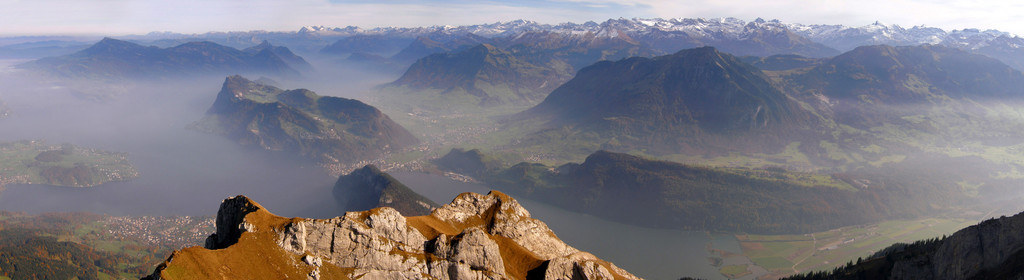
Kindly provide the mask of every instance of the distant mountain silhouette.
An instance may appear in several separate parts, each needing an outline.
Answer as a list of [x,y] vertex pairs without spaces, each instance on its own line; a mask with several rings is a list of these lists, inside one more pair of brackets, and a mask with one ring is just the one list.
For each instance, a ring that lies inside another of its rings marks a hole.
[[343,38],[321,49],[319,53],[335,55],[347,55],[353,53],[370,53],[384,56],[388,56],[392,55],[408,45],[413,39],[412,37],[398,36],[374,35],[364,35],[360,34]]
[[558,69],[532,64],[510,52],[488,44],[482,44],[457,53],[434,54],[418,60],[400,78],[388,86],[403,86],[413,89],[422,90],[429,89],[441,91],[441,95],[450,94],[470,95],[481,99],[480,105],[519,104],[536,104],[571,75]]
[[1011,102],[1024,100],[1024,74],[994,59],[953,48],[934,45],[909,46],[897,47],[879,45],[861,47],[827,60],[804,72],[784,77],[784,82],[796,96],[815,106],[823,115],[830,116],[840,123],[865,128],[892,122],[907,114],[918,114],[911,110],[900,110],[893,107],[914,105],[931,106],[939,104],[954,102],[965,108],[974,107],[970,102],[958,102],[966,100],[981,102],[996,100],[1000,102]]
[[438,204],[412,190],[388,174],[381,171],[375,166],[368,165],[361,168],[340,176],[334,186],[333,192],[336,199],[346,204],[346,211],[364,211],[380,207],[390,207],[395,209],[403,215],[414,216],[429,215],[433,209],[439,207]]
[[818,91],[832,98],[848,99],[865,98],[886,103],[913,103],[927,101],[928,97],[941,96],[978,99],[1022,97],[1024,86],[1024,75],[995,59],[944,46],[930,45],[896,47],[883,45],[859,47],[851,51],[827,60],[805,74],[794,77],[794,81],[799,82],[808,90]]
[[252,54],[258,54],[264,50],[268,50],[282,59],[291,67],[302,72],[308,72],[313,70],[313,68],[306,60],[292,52],[287,47],[279,46],[275,46],[264,40],[261,44],[244,49],[245,52]]
[[192,42],[169,48],[148,47],[125,41],[108,38],[104,39],[88,48],[70,55],[45,58],[19,65],[18,67],[45,72],[61,77],[74,78],[148,78],[157,79],[183,76],[221,74],[257,74],[290,77],[300,76],[299,72],[292,68],[278,53],[288,54],[287,48],[280,47],[258,51],[247,52],[209,42]]
[[445,38],[449,40],[438,41],[426,36],[422,36],[418,37],[406,47],[390,58],[393,60],[402,63],[410,63],[432,54],[439,53],[448,53],[459,52],[478,45],[486,43],[493,43],[493,39],[471,34],[451,38]]

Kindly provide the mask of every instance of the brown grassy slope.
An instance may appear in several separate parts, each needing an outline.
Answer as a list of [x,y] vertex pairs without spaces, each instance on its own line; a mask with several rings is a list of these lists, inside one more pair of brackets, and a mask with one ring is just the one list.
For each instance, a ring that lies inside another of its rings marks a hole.
[[[258,207],[258,211],[245,215],[246,222],[255,226],[253,231],[242,233],[237,243],[224,249],[210,250],[198,246],[188,248],[175,252],[160,266],[167,268],[160,271],[160,279],[304,279],[312,271],[312,267],[301,262],[301,256],[288,253],[275,243],[277,236],[273,231],[282,230],[285,225],[301,219],[295,218],[289,219],[272,214],[256,202],[250,202]],[[320,270],[321,275],[333,279],[347,279],[351,269],[344,269],[325,263]]]
[[[241,234],[237,242],[223,249],[213,250],[197,247],[187,248],[175,253],[157,269],[160,279],[304,279],[313,271],[313,267],[301,261],[303,256],[287,252],[277,244],[280,232],[284,232],[287,225],[303,221],[303,218],[286,218],[274,215],[258,204],[250,201],[258,209],[245,215],[244,220],[247,230]],[[489,195],[496,196],[502,203],[497,203],[484,211],[481,215],[469,217],[461,222],[441,220],[435,213],[427,216],[406,217],[406,223],[415,229],[427,239],[432,240],[443,234],[450,236],[456,236],[469,229],[478,228],[488,229],[494,225],[497,215],[507,213],[499,213],[503,203],[516,203],[514,199],[500,192],[492,191]],[[545,265],[547,261],[510,238],[498,235],[487,235],[498,244],[505,271],[511,279],[526,279],[529,272]],[[325,259],[320,269],[321,279],[347,279],[356,268],[341,268],[331,264]],[[347,215],[358,220],[364,220],[380,208]],[[629,279],[611,269],[612,265],[604,260],[595,260],[595,262],[607,267],[616,279]],[[423,260],[438,259],[432,253],[422,253],[422,255],[408,256]],[[405,255],[416,253],[402,251],[391,253]]]

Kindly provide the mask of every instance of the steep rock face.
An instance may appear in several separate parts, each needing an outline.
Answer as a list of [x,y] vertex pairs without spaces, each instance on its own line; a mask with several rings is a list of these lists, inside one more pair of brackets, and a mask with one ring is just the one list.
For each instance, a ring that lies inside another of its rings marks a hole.
[[[231,278],[258,279],[278,279],[292,275],[310,279],[328,278],[339,279],[526,279],[527,274],[541,276],[545,279],[640,279],[614,265],[568,246],[554,235],[543,222],[530,218],[530,214],[513,199],[501,193],[492,192],[487,195],[465,193],[427,216],[403,217],[394,209],[385,207],[361,212],[348,212],[343,216],[325,220],[296,218],[286,219],[273,215],[241,195],[224,201],[218,214],[217,234],[210,239],[221,239],[224,234],[232,235],[224,240],[239,240],[234,244],[219,250],[210,250],[222,246],[195,247],[176,252],[155,271],[151,279]],[[238,258],[248,258],[248,268],[231,262]],[[263,254],[250,256],[244,254],[257,251]]]
[[69,55],[45,58],[19,65],[17,67],[49,73],[60,77],[81,78],[144,78],[159,79],[177,76],[220,74],[262,74],[287,77],[301,76],[298,72],[276,53],[291,52],[281,46],[276,51],[263,51],[247,52],[210,42],[191,42],[168,48],[161,48],[150,46],[144,46],[125,41],[108,38],[104,39],[84,50]]
[[272,86],[256,83],[239,76],[229,76],[226,80],[214,103],[204,119],[193,125],[197,129],[224,135],[240,144],[259,147],[268,150],[292,152],[327,163],[344,163],[373,158],[382,154],[414,144],[419,142],[414,136],[377,109],[360,101],[336,97],[320,96],[310,90],[300,89],[286,91]]
[[[1020,258],[1024,247],[1024,213],[1016,216],[990,220],[961,230],[941,241],[941,245],[936,248],[924,262],[900,261],[893,266],[892,277],[898,279],[965,279],[988,278],[983,276],[989,273],[997,272],[997,268],[1014,258]],[[1018,277],[1024,276],[1024,268],[1016,267]]]
[[336,199],[345,203],[348,211],[362,211],[380,207],[390,207],[395,209],[403,215],[411,216],[428,215],[434,208],[439,207],[436,203],[417,193],[386,173],[382,172],[376,167],[371,164],[347,174],[340,176],[334,186],[333,192]]

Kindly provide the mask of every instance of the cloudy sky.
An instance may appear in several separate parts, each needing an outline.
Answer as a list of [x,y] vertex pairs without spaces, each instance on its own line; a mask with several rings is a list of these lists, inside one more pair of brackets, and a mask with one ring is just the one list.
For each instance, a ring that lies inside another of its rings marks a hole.
[[244,31],[253,30],[292,31],[308,25],[377,27],[392,26],[462,25],[524,19],[547,23],[599,21],[622,17],[695,18],[734,17],[749,21],[759,17],[806,24],[842,24],[850,26],[862,26],[878,21],[906,27],[924,25],[948,30],[966,28],[995,29],[1024,35],[1024,1],[940,0],[692,0],[663,1],[659,0],[506,0],[494,1],[472,0],[369,0],[351,1],[329,0],[250,0],[246,1],[198,0],[153,1],[145,0],[0,0],[0,36],[76,34],[103,35],[143,34],[153,31],[167,31],[185,33],[202,33],[212,31]]

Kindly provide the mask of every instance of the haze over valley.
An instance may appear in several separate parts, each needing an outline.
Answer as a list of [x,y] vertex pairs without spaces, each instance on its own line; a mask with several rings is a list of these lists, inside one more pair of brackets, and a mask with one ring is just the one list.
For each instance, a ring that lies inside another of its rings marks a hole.
[[[1007,31],[870,24],[861,26],[726,18],[640,18],[558,23],[512,20],[481,24],[366,27],[297,26],[290,31],[171,32],[12,36],[0,37],[0,237],[0,279],[70,278],[89,279],[194,279],[216,274],[231,278],[375,279],[384,277],[469,279],[473,278],[744,279],[890,277],[929,279],[1020,277],[1021,221],[1024,169],[1024,39]],[[1000,242],[974,242],[977,236]]]

